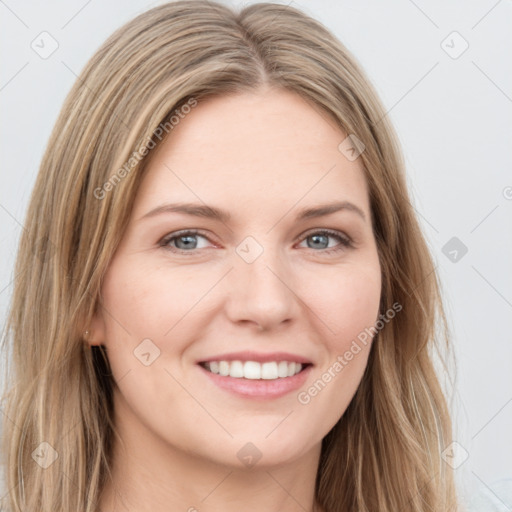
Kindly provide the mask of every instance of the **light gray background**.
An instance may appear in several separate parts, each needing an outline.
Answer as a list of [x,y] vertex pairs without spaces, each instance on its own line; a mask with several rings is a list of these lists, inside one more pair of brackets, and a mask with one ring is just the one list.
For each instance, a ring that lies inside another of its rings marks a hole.
[[[355,54],[377,89],[396,128],[403,147],[413,201],[433,253],[441,277],[456,350],[458,377],[452,409],[456,426],[458,476],[465,493],[471,494],[478,486],[500,499],[500,480],[512,477],[512,165],[511,139],[512,125],[512,1],[374,1],[295,0],[290,3],[324,23]],[[0,307],[3,320],[12,289],[14,256],[28,201],[45,145],[64,98],[87,60],[113,30],[149,8],[163,3],[140,0],[23,2],[12,0],[0,1],[0,33],[2,52],[0,87],[1,124],[0,227]],[[45,30],[58,42],[58,49],[44,60],[30,46],[39,42]],[[469,249],[466,255],[449,253],[453,248],[442,249],[455,236]],[[229,5],[239,5],[243,2],[225,1]]]

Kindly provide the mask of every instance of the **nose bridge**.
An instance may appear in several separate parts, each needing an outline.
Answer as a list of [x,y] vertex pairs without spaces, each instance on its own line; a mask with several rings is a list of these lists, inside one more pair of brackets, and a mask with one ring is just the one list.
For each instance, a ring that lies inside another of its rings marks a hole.
[[276,325],[293,317],[297,312],[297,298],[291,288],[291,277],[288,266],[284,260],[277,244],[270,244],[271,235],[261,242],[249,235],[236,247],[233,262],[234,268],[231,273],[228,313],[233,321],[247,320],[257,323],[262,327]]

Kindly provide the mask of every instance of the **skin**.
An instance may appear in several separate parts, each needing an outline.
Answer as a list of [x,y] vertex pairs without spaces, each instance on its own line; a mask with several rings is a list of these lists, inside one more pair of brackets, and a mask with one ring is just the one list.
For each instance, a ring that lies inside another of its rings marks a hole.
[[[114,397],[115,421],[123,442],[114,444],[113,485],[106,485],[100,504],[101,511],[256,511],[285,512],[313,510],[315,481],[322,439],[342,416],[357,389],[367,364],[371,341],[307,404],[301,404],[296,397],[327,371],[364,329],[375,324],[381,290],[381,271],[371,223],[368,191],[360,158],[350,162],[337,147],[347,137],[326,114],[293,93],[275,89],[261,89],[254,93],[242,93],[210,99],[196,106],[152,153],[124,237],[108,268],[102,289],[102,305],[92,323],[90,344],[105,344],[117,386]],[[242,398],[214,385],[196,363],[199,359],[242,349],[260,352],[285,351],[306,356],[314,363],[304,387],[278,398],[267,400]],[[195,202],[228,210],[229,222],[171,212],[141,218],[148,212],[164,203]],[[347,200],[362,210],[365,220],[349,208],[314,219],[295,220],[300,209]],[[248,264],[235,250],[250,235],[264,250],[256,260]],[[134,350],[147,338],[161,353],[148,367],[134,356]],[[262,456],[253,467],[247,467],[236,455],[250,441]],[[205,233],[187,240],[178,238],[163,245],[162,238],[185,229],[198,229]],[[336,236],[317,234],[327,228],[352,241],[351,247],[344,246]]]

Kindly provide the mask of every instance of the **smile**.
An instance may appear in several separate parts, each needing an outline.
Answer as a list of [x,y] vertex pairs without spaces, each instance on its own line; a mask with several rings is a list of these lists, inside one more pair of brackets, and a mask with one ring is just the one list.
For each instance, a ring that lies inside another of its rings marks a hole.
[[271,361],[262,363],[255,361],[245,361],[235,360],[231,361],[222,360],[218,361],[210,361],[200,364],[209,372],[223,376],[227,376],[240,379],[263,380],[273,380],[291,377],[301,372],[306,365],[297,362],[279,361]]
[[295,391],[304,385],[315,364],[313,360],[305,354],[277,351],[264,353],[260,351],[247,350],[235,352],[211,354],[196,361],[197,365],[201,372],[209,381],[222,390],[239,397],[263,400],[274,399]]

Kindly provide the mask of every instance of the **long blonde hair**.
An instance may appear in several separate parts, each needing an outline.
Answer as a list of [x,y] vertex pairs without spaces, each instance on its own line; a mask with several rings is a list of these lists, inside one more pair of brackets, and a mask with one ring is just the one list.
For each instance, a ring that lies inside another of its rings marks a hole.
[[417,512],[458,510],[454,475],[440,454],[453,438],[447,403],[434,364],[436,354],[449,354],[449,339],[434,265],[409,199],[402,158],[394,131],[372,86],[346,48],[322,25],[294,8],[267,3],[251,5],[238,12],[211,1],[184,0],[165,4],[145,12],[115,32],[91,58],[68,95],[46,149],[32,195],[17,259],[12,304],[2,344],[12,350],[4,410],[3,451],[6,468],[6,506],[13,512],[93,512],[110,471],[112,442],[116,432],[112,419],[112,379],[103,347],[88,348],[82,335],[97,307],[103,276],[123,233],[147,160],[138,150],[150,141],[158,145],[157,129],[178,111],[208,97],[253,90],[269,85],[295,92],[321,109],[347,134],[354,134],[366,145],[361,157],[368,183],[373,224],[382,270],[381,312],[398,302],[403,310],[379,332],[372,347],[366,371],[357,392],[341,419],[323,440],[316,484],[316,498],[325,511]]

